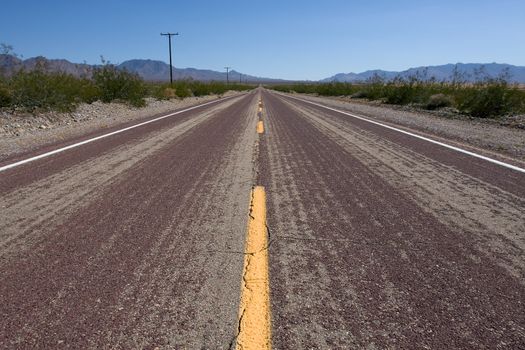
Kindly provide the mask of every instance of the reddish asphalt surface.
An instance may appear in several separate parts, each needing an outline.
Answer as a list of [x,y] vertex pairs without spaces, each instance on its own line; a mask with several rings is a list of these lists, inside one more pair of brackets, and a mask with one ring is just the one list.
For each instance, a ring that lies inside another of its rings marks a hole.
[[[230,349],[235,343],[250,192],[253,185],[265,186],[267,197],[273,349],[525,349],[525,175],[430,143],[259,88],[253,92],[199,108],[27,164],[0,173],[0,349],[99,348],[144,349]],[[265,134],[256,135],[258,98],[262,98]],[[0,166],[44,151],[40,150],[1,161]],[[45,150],[62,146],[49,144]]]

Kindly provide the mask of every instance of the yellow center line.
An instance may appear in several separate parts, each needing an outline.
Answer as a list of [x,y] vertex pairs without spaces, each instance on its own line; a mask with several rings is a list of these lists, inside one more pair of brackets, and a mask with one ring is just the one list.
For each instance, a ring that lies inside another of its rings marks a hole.
[[264,128],[263,121],[258,121],[257,126],[257,133],[261,134],[264,133]]
[[253,349],[262,350],[271,349],[271,322],[269,290],[268,253],[268,241],[266,225],[266,198],[264,186],[255,186],[252,191],[252,197],[245,251],[244,268],[239,315],[239,333],[237,339],[236,349],[248,350]]

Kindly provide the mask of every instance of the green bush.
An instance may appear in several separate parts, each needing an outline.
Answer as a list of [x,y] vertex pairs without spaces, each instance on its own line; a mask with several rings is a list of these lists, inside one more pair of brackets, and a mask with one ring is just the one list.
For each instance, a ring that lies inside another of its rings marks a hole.
[[185,98],[190,97],[193,95],[192,91],[186,84],[182,83],[176,83],[174,86],[175,93],[178,98]]
[[437,108],[449,107],[453,105],[453,98],[449,96],[442,93],[438,93],[430,96],[425,106],[427,109],[432,110],[439,109]]
[[62,111],[70,111],[75,109],[77,105],[90,95],[90,83],[83,79],[79,79],[65,73],[47,73],[41,70],[27,71],[20,70],[9,80],[9,88],[12,97],[10,103],[11,105],[29,110],[42,109],[46,110],[51,109]]
[[12,98],[10,90],[4,82],[0,81],[0,107],[7,107],[11,105]]
[[476,117],[482,118],[500,116],[512,112],[516,112],[523,109],[523,101],[525,94],[521,93],[521,100],[519,97],[519,91],[515,88],[511,88],[504,82],[492,82],[481,84],[477,86],[465,89],[459,93],[459,98],[458,109],[464,113]]
[[127,102],[135,106],[141,106],[145,105],[146,90],[143,81],[137,76],[124,71],[120,71],[114,67],[106,65],[94,71],[92,79],[84,78],[78,78],[62,72],[47,72],[43,66],[31,71],[20,70],[11,77],[0,83],[0,106],[21,108],[30,111],[43,110],[73,111],[80,102],[91,103],[99,99],[106,103],[116,100]]
[[361,94],[364,98],[371,100],[377,100],[381,99],[385,97],[385,87],[383,83],[379,82],[372,82],[374,83],[367,84],[364,86]]
[[361,97],[371,100],[377,100],[381,99],[385,97],[385,84],[383,78],[376,74],[374,76],[368,79],[362,87],[361,92]]
[[78,81],[78,90],[76,91],[77,95],[77,100],[78,98],[81,102],[88,103],[92,103],[100,99],[99,93],[99,89],[95,85],[91,79],[83,78]]
[[386,103],[390,104],[405,105],[413,102],[415,95],[415,90],[413,86],[409,84],[405,84],[393,85],[389,84],[385,89],[385,93]]
[[102,102],[109,102],[117,100],[124,101],[130,103],[131,105],[140,107],[145,105],[145,99],[147,91],[143,80],[137,75],[124,70],[120,70],[116,67],[112,65],[107,64],[94,70],[92,78],[95,86],[98,90],[98,96]]

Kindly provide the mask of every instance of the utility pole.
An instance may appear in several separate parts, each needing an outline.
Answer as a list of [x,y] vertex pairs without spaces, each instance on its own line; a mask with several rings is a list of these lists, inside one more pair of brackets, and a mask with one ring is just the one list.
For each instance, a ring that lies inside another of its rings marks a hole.
[[171,37],[173,36],[177,36],[179,35],[178,31],[177,33],[171,33],[167,32],[169,33],[162,33],[159,35],[164,36],[168,36],[169,46],[169,50],[170,68],[170,84],[172,87],[173,82],[172,63],[172,52]]
[[239,73],[239,84],[243,83],[242,82],[242,73]]
[[229,85],[229,70],[232,68],[230,67],[225,67],[227,75],[227,85]]

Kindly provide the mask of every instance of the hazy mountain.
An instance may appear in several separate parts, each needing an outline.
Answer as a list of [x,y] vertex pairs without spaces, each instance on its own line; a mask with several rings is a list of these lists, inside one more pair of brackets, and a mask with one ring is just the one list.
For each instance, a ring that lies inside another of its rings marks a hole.
[[[80,64],[72,63],[66,60],[60,59],[47,59],[43,57],[38,57],[22,60],[14,56],[1,54],[0,57],[0,72],[4,74],[9,75],[20,69],[32,70],[39,66],[48,71],[54,72],[59,71],[65,72],[77,76],[90,75],[95,65]],[[150,81],[169,81],[169,64],[159,61],[144,59],[133,59],[121,63],[116,67],[136,73],[145,80]],[[202,81],[226,81],[226,72],[219,72],[211,70],[191,68],[173,68],[173,79],[192,79]],[[280,80],[274,79],[257,77],[244,74],[241,77],[239,72],[232,70],[229,74],[230,81],[235,82],[239,82],[239,77],[244,82],[275,82]]]
[[[508,71],[510,81],[525,84],[525,67],[494,63],[486,64],[465,64],[459,63],[436,66],[418,67],[399,72],[379,70],[372,70],[359,73],[340,73],[320,81],[325,82],[337,81],[344,82],[354,82],[365,81],[374,77],[378,76],[386,80],[390,80],[398,76],[405,78],[417,76],[423,79],[429,79],[434,78],[439,81],[453,79],[455,69],[465,81],[473,81],[480,77],[490,77],[495,78]],[[77,76],[89,76],[96,65],[81,64],[73,63],[63,59],[50,59],[40,56],[24,60],[11,55],[0,54],[0,74],[9,75],[20,69],[32,70],[39,66],[49,71],[61,71]],[[169,81],[169,64],[159,61],[144,59],[134,59],[120,63],[117,67],[136,73],[147,81]],[[173,79],[192,79],[202,81],[226,81],[226,73],[211,70],[191,68],[173,68]],[[284,80],[251,76],[242,73],[242,80],[257,83],[285,82]],[[236,71],[230,71],[229,76],[231,82],[239,82],[240,73]]]
[[429,79],[434,78],[439,81],[445,80],[447,81],[452,80],[456,69],[462,79],[471,82],[485,77],[496,78],[508,72],[509,79],[508,80],[512,82],[525,83],[525,67],[494,63],[484,64],[471,63],[467,64],[457,63],[459,64],[449,64],[437,66],[430,66],[411,68],[407,70],[399,72],[376,70],[367,71],[360,73],[340,73],[328,78],[321,80],[325,82],[337,81],[342,82],[352,82],[365,81],[377,75],[385,80],[389,80],[398,76],[404,78],[418,76],[423,79]]
[[9,75],[20,69],[31,70],[35,69],[36,67],[40,67],[45,70],[54,72],[59,71],[74,75],[75,76],[89,75],[93,66],[86,64],[76,64],[63,59],[50,59],[40,56],[23,60],[11,55],[0,54],[0,72]]
[[11,55],[1,54],[0,55],[0,68],[4,69],[6,71],[10,70],[9,71],[15,67],[19,67],[21,66],[23,61],[17,57]]
[[[141,59],[134,59],[122,63],[117,67],[136,73],[144,79],[150,81],[164,81],[169,80],[169,64],[160,61]],[[190,78],[196,80],[209,81],[213,80],[218,81],[226,80],[226,73],[209,70],[190,68],[183,69],[174,67],[173,70],[173,79],[176,80]],[[230,79],[234,80],[235,78],[239,78],[239,73],[230,72]]]
[[[169,64],[159,61],[144,59],[133,59],[121,63],[118,67],[125,69],[136,73],[144,79],[150,81],[165,81],[169,80]],[[191,68],[179,68],[173,67],[173,80],[184,79],[192,79],[202,81],[226,81],[227,77],[226,72],[220,72],[211,70]],[[234,70],[229,71],[229,80],[232,82],[239,82],[239,80],[253,82],[275,82],[280,80],[278,79],[266,78],[253,76],[242,73],[242,74]]]

